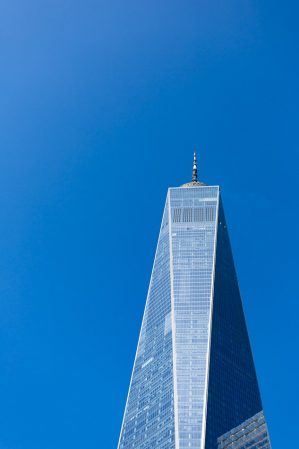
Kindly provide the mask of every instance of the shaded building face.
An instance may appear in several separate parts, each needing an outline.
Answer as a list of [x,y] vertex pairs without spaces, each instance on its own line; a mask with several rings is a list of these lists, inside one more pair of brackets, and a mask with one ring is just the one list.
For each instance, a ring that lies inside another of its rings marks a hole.
[[[243,446],[236,446],[236,441],[229,442],[232,437],[249,420],[251,424],[248,442],[255,435],[257,447],[271,448],[265,422],[263,432],[254,431],[254,426],[260,425],[260,421],[253,418],[263,411],[242,306],[225,219],[218,186],[207,186],[194,181],[179,188],[170,188],[167,195],[136,356],[119,441],[118,449],[214,449],[246,447],[247,432],[242,433]],[[269,446],[258,446],[260,437]]]

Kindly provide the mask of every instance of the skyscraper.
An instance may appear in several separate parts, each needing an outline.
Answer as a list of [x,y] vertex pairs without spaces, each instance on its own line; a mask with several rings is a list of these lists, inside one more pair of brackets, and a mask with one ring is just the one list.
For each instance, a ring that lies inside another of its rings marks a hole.
[[219,186],[208,186],[198,181],[196,155],[194,154],[192,181],[177,188],[169,188],[167,195],[139,339],[119,441],[118,449],[262,449],[270,449],[270,442],[264,415],[248,336],[220,193]]

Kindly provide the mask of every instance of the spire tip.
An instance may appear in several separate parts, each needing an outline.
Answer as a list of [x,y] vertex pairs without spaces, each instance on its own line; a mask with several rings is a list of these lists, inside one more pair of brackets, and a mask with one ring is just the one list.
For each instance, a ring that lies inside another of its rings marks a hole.
[[197,160],[196,151],[194,151],[193,165],[192,176],[192,182],[198,182],[197,164]]

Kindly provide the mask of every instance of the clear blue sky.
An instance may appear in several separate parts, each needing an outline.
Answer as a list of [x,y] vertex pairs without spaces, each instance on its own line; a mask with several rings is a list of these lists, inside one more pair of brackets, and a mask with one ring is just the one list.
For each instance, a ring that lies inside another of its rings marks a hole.
[[274,449],[294,448],[298,441],[298,190],[298,134],[299,74],[298,1],[248,0],[147,1],[139,0],[2,0],[0,7],[1,102],[0,149],[0,449],[115,449],[117,442],[167,187],[180,185],[190,179],[192,151],[198,149],[201,178],[208,183],[221,185],[226,212],[263,400]]

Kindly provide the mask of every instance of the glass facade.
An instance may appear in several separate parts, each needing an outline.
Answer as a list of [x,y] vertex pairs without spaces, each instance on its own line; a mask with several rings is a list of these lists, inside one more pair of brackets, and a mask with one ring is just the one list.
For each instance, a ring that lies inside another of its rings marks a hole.
[[212,449],[237,448],[234,444],[226,446],[223,442],[234,435],[235,429],[247,420],[261,412],[262,407],[230,245],[218,186],[207,186],[197,183],[177,188],[170,188],[168,191],[149,288],[133,371],[119,440],[118,449]]
[[265,414],[261,411],[235,428],[218,438],[218,449],[271,449],[269,436],[267,427],[264,415]]
[[217,438],[228,431],[262,410],[262,405],[245,320],[229,239],[223,208],[220,200],[217,239],[215,277],[210,361],[208,399],[206,442],[205,449],[217,449]]
[[214,265],[214,259],[218,202],[218,187],[184,188],[170,189],[169,194],[171,218],[170,231],[173,290],[173,300],[175,331],[175,346],[176,350],[175,369],[177,384],[177,402],[179,449],[194,448],[200,448],[203,437],[204,426],[205,404],[210,323]]
[[149,289],[137,351],[125,412],[118,449],[150,449],[154,448],[165,449],[175,449],[174,434],[174,402],[171,310],[170,262],[169,249],[168,200],[166,202]]

